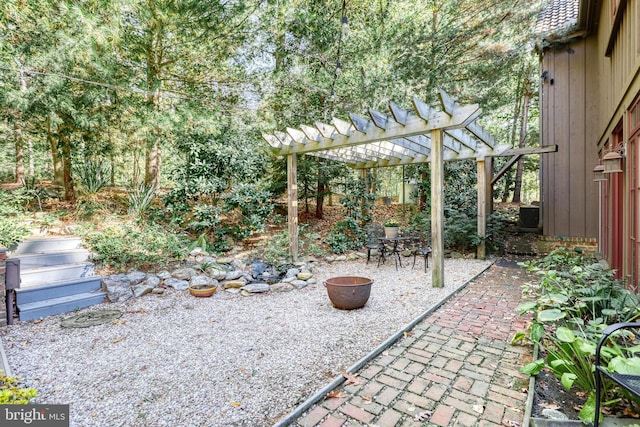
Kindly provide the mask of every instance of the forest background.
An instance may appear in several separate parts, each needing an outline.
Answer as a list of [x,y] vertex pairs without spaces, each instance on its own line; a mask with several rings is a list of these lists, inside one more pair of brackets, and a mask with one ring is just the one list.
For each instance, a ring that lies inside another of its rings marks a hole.
[[[265,230],[265,225],[286,220],[276,208],[286,190],[286,163],[271,154],[262,134],[355,113],[364,115],[369,107],[384,112],[391,101],[408,109],[414,96],[434,103],[439,88],[453,96],[461,105],[477,103],[484,109],[480,121],[497,140],[517,146],[537,145],[538,59],[533,48],[531,30],[543,3],[524,0],[403,0],[235,0],[81,1],[5,0],[0,15],[0,191],[0,245],[11,246],[36,226],[43,228],[58,220],[83,224],[73,231],[83,235],[104,260],[122,266],[142,263],[198,245],[214,251],[228,250],[236,243]],[[412,183],[417,192],[429,188],[428,165],[375,170],[379,193],[372,199],[351,169],[318,157],[304,156],[299,161],[299,194],[306,212],[319,219],[332,194],[343,194],[344,222],[334,225],[323,242],[336,254],[363,245],[365,224],[371,220],[352,209],[383,196],[398,202],[397,182]],[[475,164],[472,160],[446,163],[446,216],[466,220],[448,223],[445,245],[462,248],[475,245]],[[536,200],[538,157],[529,156],[503,177],[494,190],[497,198],[504,201]],[[402,219],[406,226],[428,228],[429,200],[414,207],[411,216]],[[319,253],[318,236],[308,234],[307,250]],[[274,242],[287,242],[284,230]],[[496,170],[505,161],[497,159]]]

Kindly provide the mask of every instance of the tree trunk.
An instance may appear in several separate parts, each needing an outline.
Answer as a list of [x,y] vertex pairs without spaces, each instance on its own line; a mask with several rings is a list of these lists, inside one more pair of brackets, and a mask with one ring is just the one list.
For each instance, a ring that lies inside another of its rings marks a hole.
[[64,200],[73,202],[75,199],[75,193],[74,184],[72,176],[72,169],[71,146],[68,134],[63,133],[60,137],[63,169]]
[[21,125],[20,121],[16,122],[15,135],[15,182],[18,184],[25,184],[24,152],[24,145]]
[[[520,148],[524,148],[527,134],[527,129],[529,106],[531,94],[528,89],[529,85],[525,81],[525,88],[526,86],[523,102],[523,110],[519,146]],[[517,167],[514,190],[513,202],[517,203],[521,202],[521,190],[524,167],[524,156],[521,156],[517,163]]]
[[53,184],[59,186],[64,186],[64,177],[62,157],[60,155],[58,151],[58,142],[53,136],[51,129],[50,121],[47,117],[47,137],[50,147],[52,159],[53,173]]
[[159,188],[160,171],[161,161],[161,152],[160,147],[157,141],[155,141],[152,146],[148,149],[146,153],[145,170],[145,185],[149,186],[153,186],[155,188]]
[[316,211],[315,215],[317,219],[323,219],[323,207],[324,199],[326,192],[326,185],[323,170],[323,164],[322,160],[318,158],[317,161],[317,175],[316,198]]
[[315,215],[317,219],[323,219],[323,208],[324,198],[326,190],[326,187],[324,183],[320,182],[318,182],[316,198],[316,211]]

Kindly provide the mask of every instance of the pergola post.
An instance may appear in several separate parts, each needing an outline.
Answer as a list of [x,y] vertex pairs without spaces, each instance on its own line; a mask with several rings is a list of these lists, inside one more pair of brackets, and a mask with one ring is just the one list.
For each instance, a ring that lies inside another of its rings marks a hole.
[[431,206],[432,259],[432,287],[439,288],[444,286],[444,171],[443,148],[443,133],[442,129],[436,129],[431,131]]
[[477,160],[477,207],[478,211],[477,220],[477,232],[480,239],[480,242],[477,247],[477,251],[476,255],[477,259],[486,259],[486,246],[485,242],[486,236],[487,208],[487,203],[486,199],[487,193],[486,189],[487,181],[486,166],[485,157],[479,157]]
[[288,222],[289,242],[290,254],[293,261],[294,262],[298,261],[298,200],[297,177],[297,154],[295,153],[287,155],[287,168],[288,190]]

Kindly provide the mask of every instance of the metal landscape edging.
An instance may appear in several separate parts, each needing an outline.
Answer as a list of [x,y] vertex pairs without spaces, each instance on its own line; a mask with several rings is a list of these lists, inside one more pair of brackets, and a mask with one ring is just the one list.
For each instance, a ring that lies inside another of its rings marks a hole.
[[[471,278],[448,294],[441,300],[419,315],[369,353],[362,358],[345,371],[351,374],[356,372],[373,359],[392,345],[409,331],[440,307],[450,299],[494,265],[496,261],[495,260]],[[284,427],[288,426],[329,393],[343,383],[346,379],[343,375],[339,375],[326,385],[298,406],[291,412],[278,421],[273,427]]]

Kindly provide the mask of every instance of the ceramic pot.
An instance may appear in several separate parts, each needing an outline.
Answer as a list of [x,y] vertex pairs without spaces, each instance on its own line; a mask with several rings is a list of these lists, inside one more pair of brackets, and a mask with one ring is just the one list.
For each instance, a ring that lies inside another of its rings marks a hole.
[[389,227],[385,226],[384,229],[386,238],[397,238],[398,236],[398,227]]
[[212,284],[202,284],[200,285],[193,285],[189,287],[189,292],[193,295],[197,297],[209,297],[213,295],[217,290],[217,286]]

